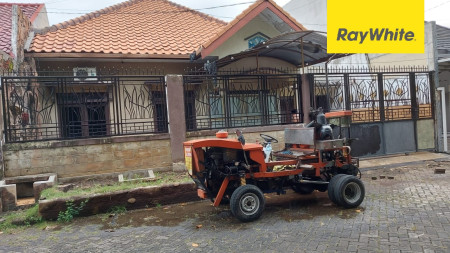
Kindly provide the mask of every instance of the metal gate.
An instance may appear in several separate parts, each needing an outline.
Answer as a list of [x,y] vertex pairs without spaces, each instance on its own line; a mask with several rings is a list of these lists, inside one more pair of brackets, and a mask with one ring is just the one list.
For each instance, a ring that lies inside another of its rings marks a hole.
[[[328,74],[328,84],[326,80],[326,75],[322,73],[311,74],[310,78],[314,92],[313,101],[315,107],[322,107],[327,111],[340,110],[352,110],[352,116],[351,137],[359,139],[352,143],[352,153],[357,156],[369,156],[409,152],[434,148],[434,138],[433,91],[430,87],[431,74],[425,70],[411,72],[396,69],[383,72],[369,71],[362,71],[352,72],[343,70]],[[340,129],[334,129],[338,133]]]
[[301,76],[298,74],[260,74],[228,73],[230,74],[209,75],[205,74],[189,75],[184,75],[184,94],[186,118],[186,125],[187,131],[233,128],[239,127],[278,125],[297,123],[302,121],[301,81]]

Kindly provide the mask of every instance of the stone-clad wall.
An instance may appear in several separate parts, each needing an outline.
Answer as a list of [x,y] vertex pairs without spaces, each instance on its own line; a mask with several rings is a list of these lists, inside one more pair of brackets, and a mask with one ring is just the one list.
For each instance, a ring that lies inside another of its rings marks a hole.
[[13,70],[21,73],[34,71],[32,64],[25,60],[24,53],[25,45],[29,35],[31,29],[31,25],[30,21],[20,7],[14,5],[12,8],[13,15],[12,22],[12,52],[14,61],[14,65]]
[[56,173],[60,178],[129,171],[150,168],[156,171],[161,170],[171,170],[172,162],[170,144],[170,140],[167,134],[161,135],[132,137],[115,137],[84,140],[60,141],[52,141],[33,143],[5,144],[4,151],[5,177],[11,177],[47,173]]

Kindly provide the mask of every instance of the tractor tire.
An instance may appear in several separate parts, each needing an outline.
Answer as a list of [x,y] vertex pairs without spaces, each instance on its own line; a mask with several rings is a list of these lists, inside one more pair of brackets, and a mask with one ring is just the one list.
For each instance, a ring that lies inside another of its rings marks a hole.
[[253,221],[257,219],[261,216],[265,206],[265,199],[262,191],[257,187],[253,185],[247,184],[248,185],[243,185],[237,188],[233,193],[230,200],[230,207],[232,214],[242,222],[248,222]]
[[291,187],[295,192],[300,194],[305,195],[311,194],[314,190],[314,188],[313,187],[302,184],[292,184]]
[[335,186],[334,186],[340,177],[345,176],[345,174],[338,174],[334,176],[333,176],[330,181],[328,185],[328,195],[330,199],[333,203],[338,204],[334,196],[334,192]]
[[362,202],[365,196],[365,189],[364,185],[361,180],[354,176],[350,175],[344,175],[346,176],[340,177],[334,185],[334,197],[337,204],[345,208],[354,208],[359,206]]

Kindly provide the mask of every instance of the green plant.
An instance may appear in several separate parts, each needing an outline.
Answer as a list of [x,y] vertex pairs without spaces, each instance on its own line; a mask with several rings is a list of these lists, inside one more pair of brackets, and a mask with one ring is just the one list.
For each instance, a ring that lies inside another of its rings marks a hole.
[[88,199],[82,201],[78,207],[74,204],[73,200],[66,201],[66,210],[64,211],[60,211],[58,215],[57,221],[60,222],[69,222],[73,220],[73,218],[79,215],[80,211],[84,210],[83,209],[86,205],[88,201]]
[[127,211],[126,207],[122,205],[118,205],[120,206],[115,206],[111,207],[108,211],[108,213],[113,214],[119,214],[123,213]]

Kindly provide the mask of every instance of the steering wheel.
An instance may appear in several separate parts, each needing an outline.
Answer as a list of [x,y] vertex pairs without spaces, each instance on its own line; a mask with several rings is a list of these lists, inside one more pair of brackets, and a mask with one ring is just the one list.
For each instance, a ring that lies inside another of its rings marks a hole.
[[273,137],[269,136],[270,135],[261,134],[260,135],[266,142],[277,143],[278,143],[278,140]]

